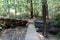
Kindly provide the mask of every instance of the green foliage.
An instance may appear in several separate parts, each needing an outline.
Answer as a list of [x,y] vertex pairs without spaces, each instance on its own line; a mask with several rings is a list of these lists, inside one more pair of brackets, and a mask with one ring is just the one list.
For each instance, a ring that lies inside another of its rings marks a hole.
[[29,14],[27,13],[25,13],[20,16],[23,18],[29,18]]
[[35,11],[34,14],[35,17],[38,17],[39,16],[39,12],[37,11]]
[[[19,13],[24,14],[25,12],[29,14],[31,9],[30,8],[30,0],[0,0],[0,12],[1,14],[0,15],[8,14],[7,13],[9,12],[7,11],[9,8],[9,10],[13,8],[14,10],[16,7],[17,12],[21,12]],[[58,4],[56,3],[60,3],[60,0],[47,0],[48,2],[48,7],[49,15],[50,17],[54,17],[55,13],[56,15],[56,10],[58,7],[57,8]],[[33,2],[33,9],[34,15],[36,15],[37,16],[39,12],[40,13],[42,13],[42,0],[32,0]],[[5,10],[5,13],[3,14],[2,12],[4,12]],[[10,14],[11,13],[9,13],[9,14]],[[13,12],[13,14],[14,14],[14,13]],[[16,12],[16,14],[17,14],[17,13]],[[39,14],[39,16],[40,16],[40,15]],[[37,13],[37,12],[38,12],[38,13]]]
[[48,1],[48,5],[49,17],[53,17],[52,18],[56,15],[56,7],[59,6],[60,1],[58,0],[46,0]]
[[57,15],[55,16],[53,26],[57,28],[60,28],[60,12],[59,14],[55,14]]

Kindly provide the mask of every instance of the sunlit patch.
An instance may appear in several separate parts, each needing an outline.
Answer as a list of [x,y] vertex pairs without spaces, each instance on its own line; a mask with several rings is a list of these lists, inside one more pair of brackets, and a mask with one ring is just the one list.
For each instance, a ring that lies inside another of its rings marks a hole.
[[18,15],[22,13],[19,12],[15,15]]
[[14,9],[10,9],[10,13],[15,13],[15,10]]
[[44,40],[45,39],[43,35],[41,34],[36,35],[42,40]]

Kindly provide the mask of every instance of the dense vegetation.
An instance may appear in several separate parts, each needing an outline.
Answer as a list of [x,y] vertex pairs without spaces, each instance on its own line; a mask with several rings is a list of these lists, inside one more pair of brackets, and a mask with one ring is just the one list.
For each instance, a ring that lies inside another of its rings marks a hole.
[[[0,16],[5,16],[10,15],[8,16],[15,18],[13,17],[18,18],[24,17],[22,18],[26,17],[24,18],[29,17],[30,17],[30,9],[31,11],[30,6],[30,1],[26,0],[0,0]],[[48,2],[48,6],[49,16],[52,17],[56,14],[58,10],[60,5],[59,6],[60,2],[59,0],[47,0]],[[42,14],[42,0],[32,0],[33,2],[33,10],[34,16],[41,16]],[[23,16],[22,17],[22,15],[23,15]]]

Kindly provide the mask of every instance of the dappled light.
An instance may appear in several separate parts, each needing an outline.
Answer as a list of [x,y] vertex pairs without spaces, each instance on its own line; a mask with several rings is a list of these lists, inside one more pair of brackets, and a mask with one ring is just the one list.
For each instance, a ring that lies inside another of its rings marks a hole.
[[60,0],[0,0],[0,40],[60,40]]
[[10,13],[15,13],[15,10],[14,9],[10,9]]

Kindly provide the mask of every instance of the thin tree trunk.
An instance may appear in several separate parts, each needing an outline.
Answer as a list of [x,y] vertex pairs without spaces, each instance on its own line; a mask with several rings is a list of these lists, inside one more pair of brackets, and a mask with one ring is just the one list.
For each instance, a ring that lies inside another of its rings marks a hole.
[[17,18],[16,15],[17,11],[15,7],[15,20]]
[[33,18],[33,5],[32,0],[31,0],[30,4],[31,8],[31,18]]
[[17,3],[16,5],[17,0],[14,0],[15,6],[14,5],[15,9],[15,20],[17,17],[16,18],[17,11]]

